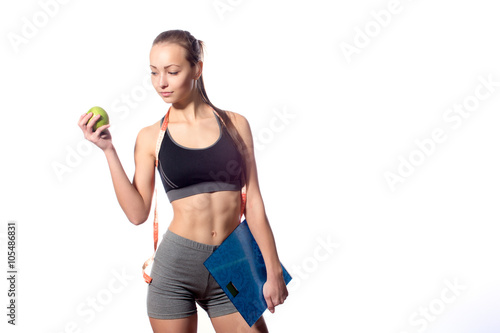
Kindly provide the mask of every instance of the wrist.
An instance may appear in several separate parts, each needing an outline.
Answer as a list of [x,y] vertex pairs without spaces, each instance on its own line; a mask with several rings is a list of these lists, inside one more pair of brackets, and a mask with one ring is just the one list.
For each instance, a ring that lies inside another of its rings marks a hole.
[[267,268],[266,267],[267,273],[267,277],[268,279],[275,278],[282,278],[283,274],[283,272],[282,268],[280,264],[276,265],[278,266],[274,266]]
[[115,148],[112,143],[110,146],[103,149],[102,149],[105,155],[107,156],[111,154],[114,154],[116,152]]

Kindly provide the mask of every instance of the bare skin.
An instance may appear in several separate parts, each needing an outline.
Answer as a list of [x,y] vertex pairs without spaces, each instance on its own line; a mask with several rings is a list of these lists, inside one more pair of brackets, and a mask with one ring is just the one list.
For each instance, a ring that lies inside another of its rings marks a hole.
[[[191,148],[205,148],[214,143],[220,135],[219,126],[210,106],[202,102],[196,90],[196,80],[201,76],[203,65],[201,61],[195,66],[191,67],[185,56],[185,50],[177,44],[161,43],[153,46],[150,55],[153,86],[164,101],[171,104],[168,129],[174,140],[179,144]],[[155,170],[155,150],[161,121],[144,128],[138,133],[134,154],[136,168],[132,183],[128,178],[122,166],[112,142],[109,125],[103,126],[93,132],[91,127],[100,118],[96,117],[87,124],[91,116],[85,114],[80,117],[78,124],[87,139],[103,150],[107,160],[118,201],[128,219],[135,225],[140,225],[148,219],[154,190]],[[219,245],[239,223],[240,199],[240,191],[220,191],[222,192],[204,193],[173,201],[173,218],[168,229],[181,236],[204,244]],[[276,307],[284,302],[288,294],[284,281],[273,235],[266,214],[258,183],[256,164],[254,159],[253,142],[250,127],[246,119],[237,113],[229,112],[231,119],[248,147],[244,157],[247,167],[247,193],[246,216],[251,230],[263,254],[268,274],[268,278],[263,291],[269,309],[273,314]],[[236,313],[211,319],[216,332],[268,332],[263,317],[250,329],[239,313]],[[171,320],[149,318],[154,332],[197,332],[197,314],[187,318]],[[162,92],[173,92],[168,97]]]

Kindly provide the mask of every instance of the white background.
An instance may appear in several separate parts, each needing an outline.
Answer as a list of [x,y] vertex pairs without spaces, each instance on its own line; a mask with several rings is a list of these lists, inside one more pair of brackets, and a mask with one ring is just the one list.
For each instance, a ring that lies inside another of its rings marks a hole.
[[[138,130],[159,120],[169,107],[151,89],[148,79],[149,52],[153,39],[163,30],[184,29],[206,43],[204,77],[208,95],[216,106],[242,114],[249,120],[254,134],[261,187],[282,262],[294,277],[286,303],[265,316],[271,332],[456,332],[496,332],[500,329],[498,213],[500,161],[498,157],[500,86],[498,30],[500,22],[492,0],[446,1],[289,1],[237,0],[203,1],[78,1],[27,0],[0,4],[1,40],[1,134],[0,265],[7,273],[6,222],[13,220],[18,222],[18,302],[16,327],[7,324],[7,280],[0,279],[1,330],[11,332],[151,332],[146,312],[146,283],[141,279],[141,265],[152,253],[152,218],[139,227],[131,225],[117,203],[104,155],[96,148],[89,151],[77,123],[79,116],[97,104],[110,112],[112,138],[129,178],[134,174],[133,151]],[[447,110],[468,101],[474,110],[460,121],[446,121]],[[172,214],[165,195],[160,191],[160,233],[165,231]],[[213,332],[207,315],[199,310],[199,332]],[[385,176],[387,171],[402,177],[392,189]],[[445,134],[440,143],[428,144],[435,129]],[[348,44],[358,49],[349,56],[341,50]],[[488,92],[480,77],[494,81]],[[411,158],[415,166],[402,165]],[[420,149],[415,141],[428,143]]]

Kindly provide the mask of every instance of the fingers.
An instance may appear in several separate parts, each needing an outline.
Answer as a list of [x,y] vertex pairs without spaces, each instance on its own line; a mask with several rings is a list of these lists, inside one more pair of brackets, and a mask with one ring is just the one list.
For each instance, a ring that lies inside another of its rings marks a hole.
[[86,138],[89,139],[92,134],[94,133],[93,128],[93,127],[98,120],[99,120],[100,116],[99,114],[94,115],[93,113],[88,113],[81,115],[79,120],[78,125],[82,130],[83,131]]
[[[87,113],[89,114],[84,114],[81,116],[80,117],[78,124],[78,125],[84,133],[85,137],[86,138],[88,139],[87,135],[88,133],[88,124],[89,120],[92,116],[92,113]],[[92,127],[91,125],[90,127]]]
[[107,125],[103,125],[98,128],[95,132],[93,132],[97,137],[101,137],[101,133],[108,134],[109,134],[109,131],[106,130],[112,125],[108,124]]
[[78,122],[78,126],[80,127],[84,134],[85,139],[86,139],[102,148],[102,139],[107,141],[111,139],[111,134],[109,131],[110,124],[105,125],[101,126],[94,131],[93,127],[100,118],[100,114],[96,114],[93,118],[94,113],[88,113],[81,115]]
[[282,298],[281,297],[277,297],[273,299],[272,297],[267,297],[266,300],[267,306],[270,312],[273,313],[275,312],[275,307],[284,303],[286,297]]
[[[99,114],[95,114],[95,115],[91,112],[81,115],[78,124],[80,127],[92,125],[91,127],[97,122],[100,117],[100,115]],[[90,121],[88,120],[91,119]]]
[[79,127],[81,127],[81,128],[87,124],[89,120],[93,115],[93,113],[85,113],[80,116],[78,123]]
[[271,313],[274,313],[275,311],[276,306],[283,304],[286,299],[288,295],[288,291],[285,284],[284,284],[283,288],[279,288],[272,290],[274,288],[265,288],[264,293],[264,298],[266,302],[267,306],[267,307]]
[[275,311],[275,306],[271,298],[272,297],[269,297],[265,298],[267,305],[267,307],[271,313],[274,313]]
[[91,142],[104,151],[111,147],[112,147],[111,139],[111,134],[109,130],[110,124],[99,126],[94,132],[93,128],[96,123],[100,118],[99,114],[87,113],[80,116],[78,123],[78,125],[81,129],[84,135],[85,139]]
[[284,298],[280,297],[278,296],[280,295],[274,295],[274,297],[270,295],[266,297],[265,298],[267,306],[267,307],[271,313],[274,313],[275,311],[276,306],[280,305],[284,303]]
[[[98,113],[91,118],[90,119],[86,125],[87,125],[87,132],[92,133],[94,132],[93,129],[94,126],[100,117],[100,116]],[[92,114],[91,112],[90,114]]]

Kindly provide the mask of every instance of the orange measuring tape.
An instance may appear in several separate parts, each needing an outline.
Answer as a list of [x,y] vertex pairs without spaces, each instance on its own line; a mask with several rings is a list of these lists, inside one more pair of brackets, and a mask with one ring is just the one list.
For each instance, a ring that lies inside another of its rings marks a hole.
[[[153,261],[156,253],[158,241],[158,225],[157,202],[157,189],[155,184],[155,194],[154,192],[155,199],[154,222],[153,221],[154,241],[154,254],[142,265],[143,276],[146,283],[151,283],[152,279],[145,271],[146,267],[148,267]],[[166,114],[161,127],[156,146],[155,159],[155,170],[158,166],[158,157],[160,148],[168,125],[168,121],[169,117],[170,107]],[[246,205],[246,185],[245,180],[243,177],[244,184],[241,190],[241,208],[239,220],[240,222],[244,214]],[[213,110],[214,112],[223,124],[225,127],[225,124],[223,120],[217,112]]]

